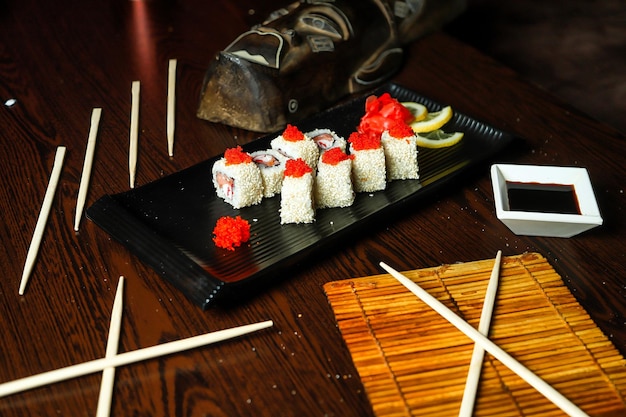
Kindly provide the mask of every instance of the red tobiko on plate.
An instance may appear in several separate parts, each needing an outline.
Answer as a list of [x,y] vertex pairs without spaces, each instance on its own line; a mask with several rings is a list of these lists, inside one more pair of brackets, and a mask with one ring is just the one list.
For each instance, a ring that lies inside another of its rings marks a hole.
[[304,140],[305,138],[304,134],[297,127],[290,124],[287,124],[287,125],[282,135],[285,140],[287,141],[294,142]]
[[390,126],[388,130],[391,137],[400,139],[413,136],[415,134],[413,130],[409,125],[402,121],[396,119]]
[[236,147],[227,149],[224,153],[224,157],[227,165],[234,165],[244,163],[248,163],[252,162],[252,158],[250,154],[246,153],[240,145]]
[[380,134],[376,134],[370,131],[365,133],[357,132],[353,132],[349,137],[348,142],[352,145],[352,150],[356,151],[377,149],[381,147],[381,139]]
[[353,159],[354,155],[348,155],[340,148],[336,147],[328,150],[323,153],[321,157],[321,161],[329,165],[336,165],[345,160]]
[[298,178],[308,173],[312,173],[312,169],[301,157],[296,159],[290,159],[286,162],[284,174],[286,176],[294,177]]
[[247,242],[250,238],[250,225],[247,220],[243,219],[239,216],[234,217],[224,216],[219,218],[213,231],[214,236],[213,240],[218,247],[232,251],[237,247],[241,246],[242,243]]

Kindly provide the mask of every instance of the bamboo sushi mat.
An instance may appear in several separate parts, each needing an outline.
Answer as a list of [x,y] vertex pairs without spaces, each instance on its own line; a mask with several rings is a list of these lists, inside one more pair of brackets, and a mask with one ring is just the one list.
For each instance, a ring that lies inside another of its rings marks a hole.
[[[376,416],[458,416],[473,346],[473,342],[436,313],[392,277],[387,274],[326,283],[324,288],[342,334]],[[489,337],[512,356],[564,395],[590,416],[626,416],[626,361],[578,303],[545,258],[535,252],[502,258],[499,287]],[[478,327],[485,291],[495,260],[484,260],[403,272],[410,278],[474,326]],[[564,412],[490,355],[486,353],[476,400],[474,416],[564,416]]]

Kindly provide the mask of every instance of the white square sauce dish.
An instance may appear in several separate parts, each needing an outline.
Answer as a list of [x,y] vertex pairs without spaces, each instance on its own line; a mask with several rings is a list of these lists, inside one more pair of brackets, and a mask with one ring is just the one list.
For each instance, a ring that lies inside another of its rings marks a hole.
[[521,235],[568,238],[603,224],[587,169],[578,167],[502,164],[494,164],[491,168],[491,176],[497,217],[515,234]]

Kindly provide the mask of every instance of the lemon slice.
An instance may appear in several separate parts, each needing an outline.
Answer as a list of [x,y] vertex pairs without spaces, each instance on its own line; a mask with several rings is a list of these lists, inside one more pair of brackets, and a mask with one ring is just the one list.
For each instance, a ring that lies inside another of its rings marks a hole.
[[424,133],[416,134],[417,141],[417,145],[421,147],[435,149],[433,148],[438,148],[449,147],[456,144],[461,141],[464,135],[464,132],[459,132],[447,133],[439,129],[433,131]]
[[453,114],[451,106],[447,106],[436,112],[429,112],[424,119],[420,121],[416,121],[410,124],[413,130],[417,133],[428,132],[436,130],[440,128],[451,119]]
[[427,117],[428,113],[427,107],[419,103],[413,102],[401,102],[402,105],[409,110],[413,117],[412,123],[423,120]]

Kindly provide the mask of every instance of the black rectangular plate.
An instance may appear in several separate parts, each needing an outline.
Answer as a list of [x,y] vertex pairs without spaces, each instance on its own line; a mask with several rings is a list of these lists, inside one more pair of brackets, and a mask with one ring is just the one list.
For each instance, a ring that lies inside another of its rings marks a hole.
[[[420,149],[418,157],[420,179],[389,182],[386,190],[373,193],[359,193],[353,205],[349,208],[317,210],[314,224],[281,225],[279,216],[280,196],[266,199],[259,205],[236,210],[216,196],[211,179],[211,166],[221,155],[127,192],[103,196],[86,211],[87,217],[122,244],[195,303],[203,308],[249,288],[259,289],[275,280],[291,266],[335,245],[352,232],[368,224],[378,216],[389,214],[393,208],[415,203],[430,193],[446,186],[452,178],[493,156],[513,140],[512,136],[457,112],[445,127],[446,132],[461,131],[465,133],[463,140],[452,147],[439,149]],[[366,95],[321,113],[296,125],[304,132],[318,128],[329,128],[346,138],[354,131],[364,113]],[[251,223],[251,240],[234,251],[217,248],[212,240],[212,232],[218,217],[239,215]],[[440,109],[441,105],[396,84],[388,84],[370,93],[379,95],[386,91],[400,101],[412,101],[424,104],[431,112]],[[243,146],[248,152],[269,148],[269,142],[278,134],[270,134]]]

